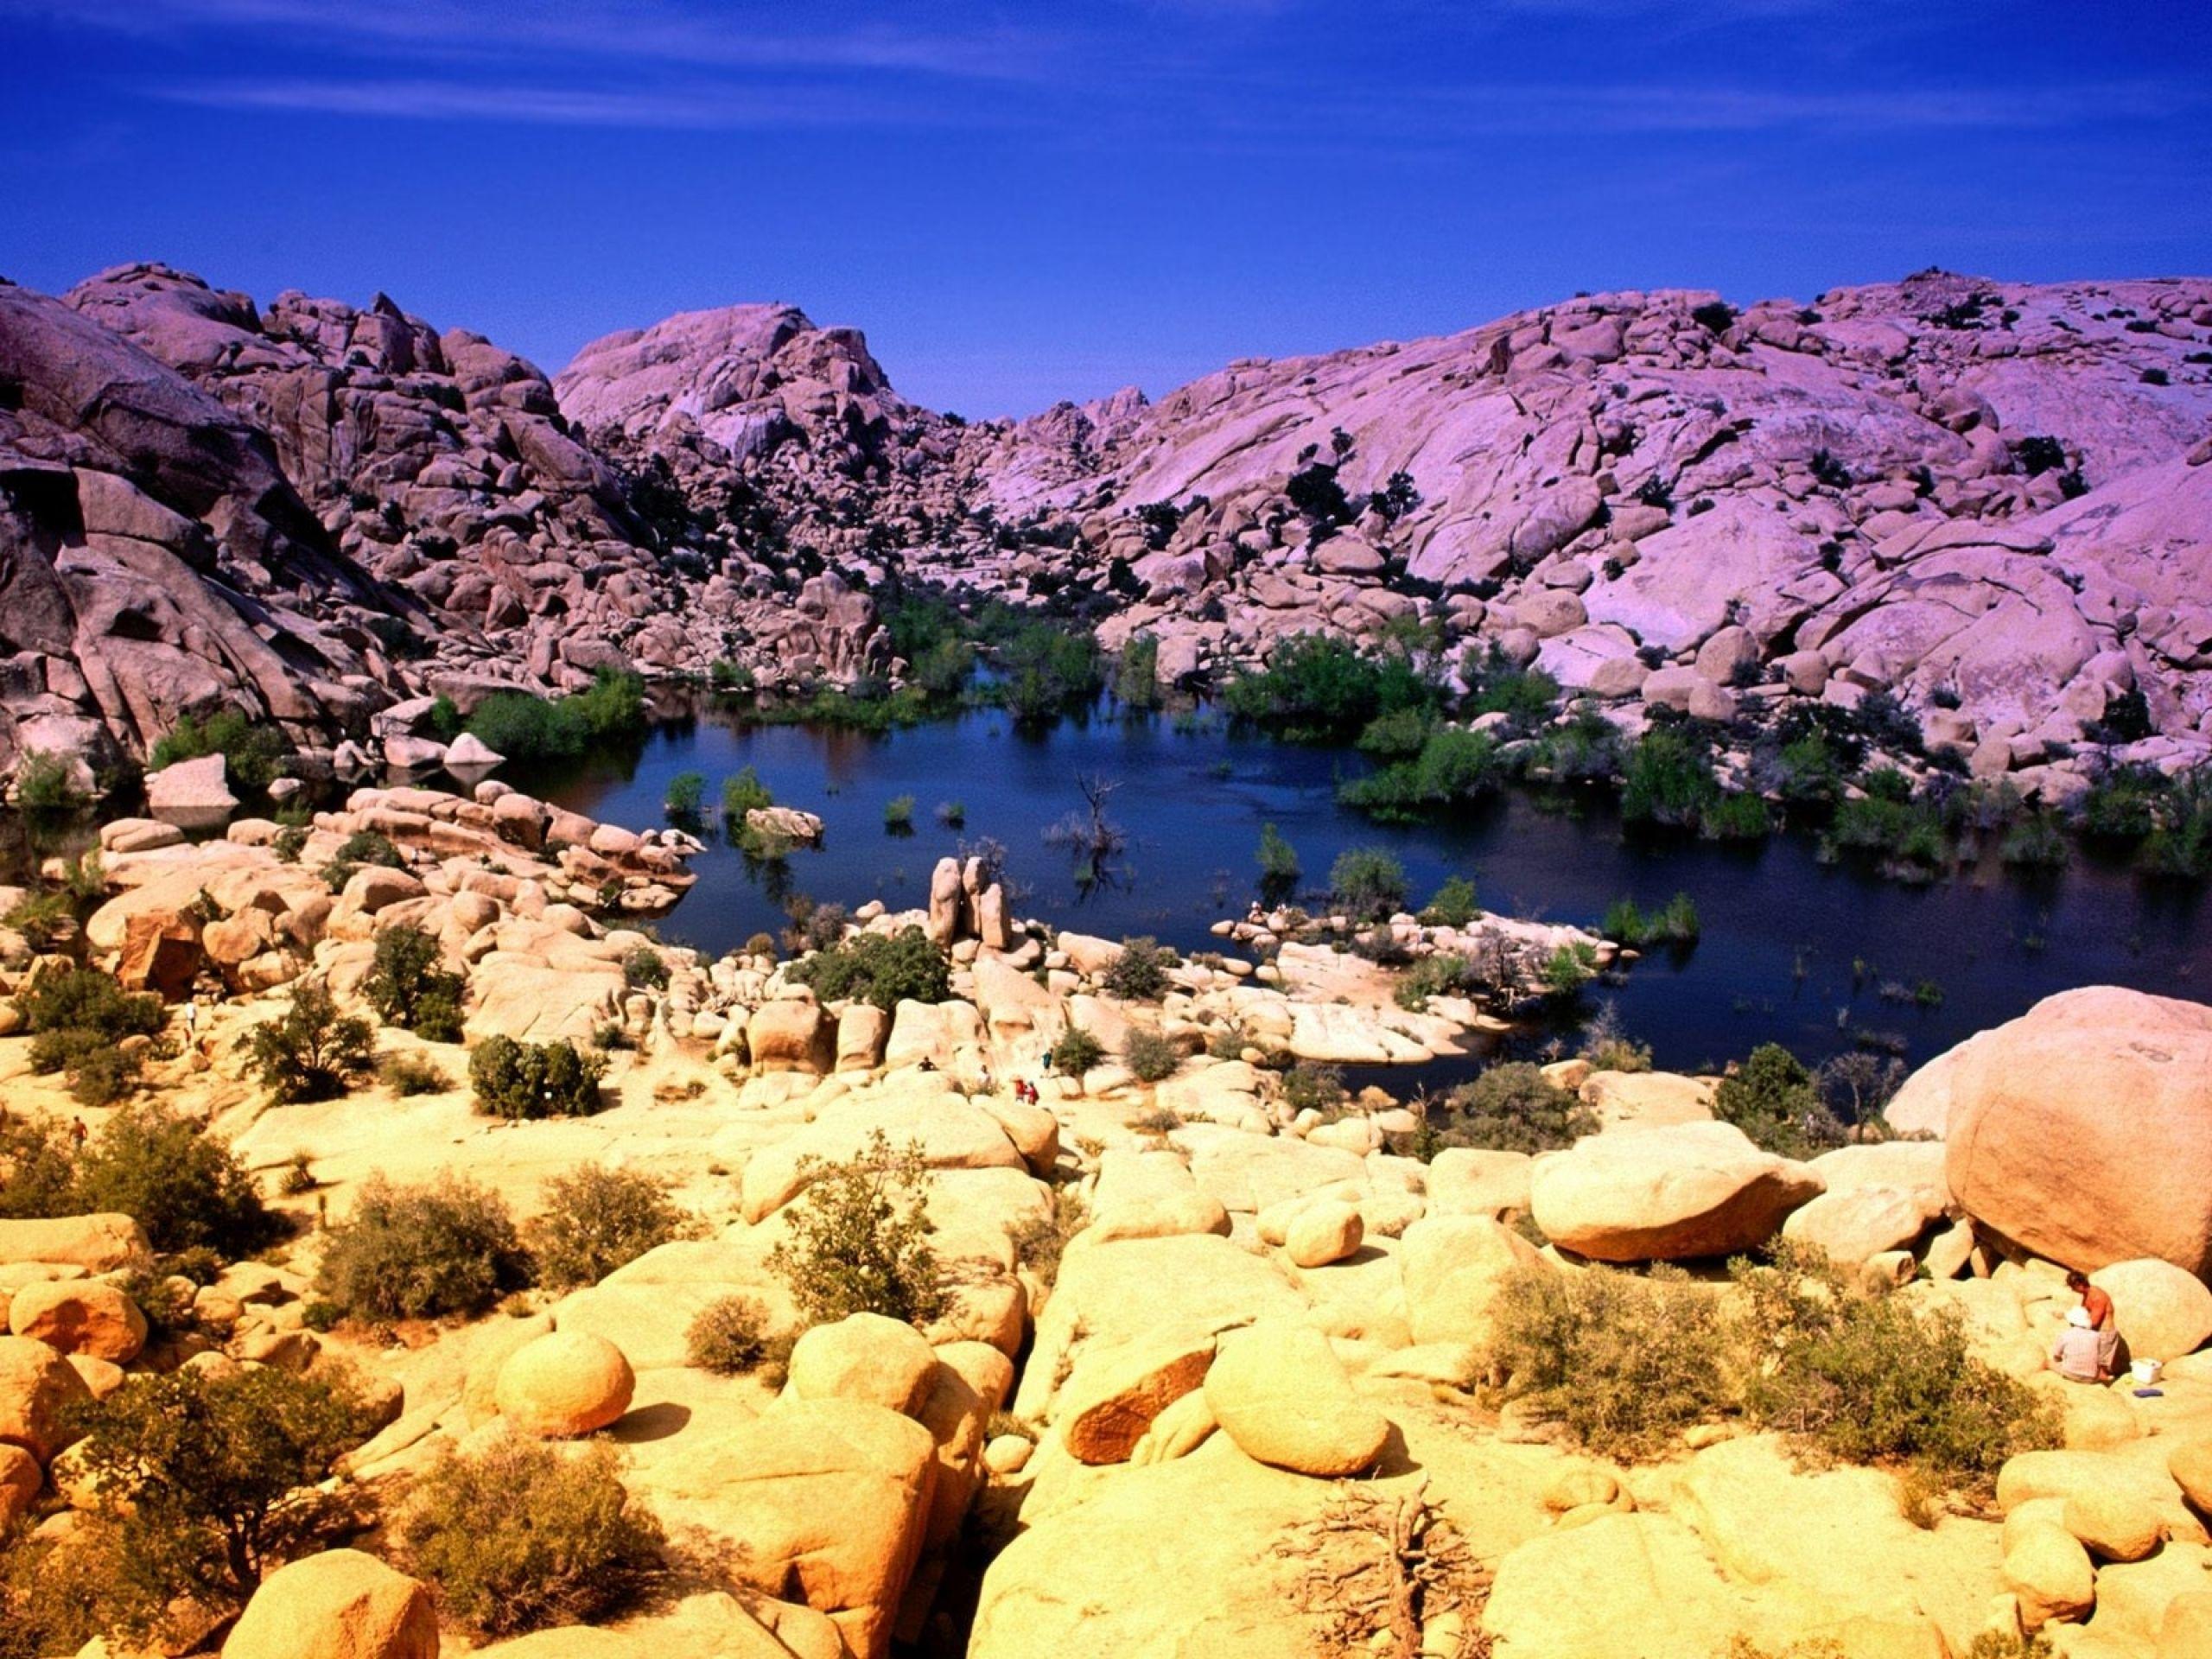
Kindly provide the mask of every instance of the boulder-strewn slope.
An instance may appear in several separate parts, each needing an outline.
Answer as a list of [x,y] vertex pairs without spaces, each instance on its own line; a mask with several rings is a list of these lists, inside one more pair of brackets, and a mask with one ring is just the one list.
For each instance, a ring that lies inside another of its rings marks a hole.
[[[1733,312],[1705,292],[1624,293],[1581,298],[1446,337],[1279,362],[1242,361],[1146,407],[1128,397],[996,429],[977,465],[1004,511],[1058,506],[1080,516],[1085,547],[1127,560],[1144,597],[1116,626],[1161,633],[1164,661],[1187,670],[1214,656],[1244,658],[1300,627],[1360,628],[1386,616],[1439,610],[1456,631],[1516,634],[1567,685],[1631,696],[1653,658],[1684,658],[1732,620],[1750,627],[1763,660],[1817,650],[1829,671],[1897,689],[1915,704],[1953,693],[1981,723],[2062,740],[2101,713],[2107,695],[2139,684],[2160,730],[2192,733],[2212,714],[2212,613],[2202,600],[2212,538],[2212,283],[2199,280],[2031,286],[1933,273]],[[1336,476],[1357,516],[1338,533],[1321,535],[1284,492],[1293,473],[1340,459]],[[1421,499],[1394,518],[1362,503],[1402,472]],[[1181,509],[1170,533],[1148,529],[1135,510],[1158,502]],[[1018,555],[1005,561],[1014,581],[1046,560]]]

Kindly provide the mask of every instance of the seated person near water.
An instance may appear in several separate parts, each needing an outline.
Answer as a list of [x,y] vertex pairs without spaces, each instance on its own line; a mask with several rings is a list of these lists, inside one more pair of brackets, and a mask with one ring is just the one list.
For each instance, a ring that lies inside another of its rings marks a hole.
[[2061,1331],[2050,1358],[2058,1373],[2070,1382],[2101,1382],[2110,1380],[2104,1338],[2094,1327],[2090,1313],[2080,1305],[2068,1310],[2066,1326]]

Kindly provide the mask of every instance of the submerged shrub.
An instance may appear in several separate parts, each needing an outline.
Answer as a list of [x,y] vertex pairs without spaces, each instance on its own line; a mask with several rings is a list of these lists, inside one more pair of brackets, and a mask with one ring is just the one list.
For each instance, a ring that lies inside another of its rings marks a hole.
[[1402,906],[1408,885],[1403,867],[1395,855],[1380,847],[1361,847],[1344,849],[1332,865],[1330,885],[1334,902],[1357,921],[1376,920],[1388,916]]

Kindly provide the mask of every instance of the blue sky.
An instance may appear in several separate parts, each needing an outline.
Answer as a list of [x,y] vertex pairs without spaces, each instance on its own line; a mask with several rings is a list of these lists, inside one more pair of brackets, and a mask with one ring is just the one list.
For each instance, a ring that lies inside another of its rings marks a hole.
[[767,298],[798,302],[819,322],[858,325],[907,396],[974,416],[1024,412],[1135,382],[1155,394],[1226,362],[1451,330],[1587,289],[1711,286],[1739,301],[1894,276],[1931,264],[2018,280],[2212,271],[2212,3],[2165,0],[1096,0],[1093,4],[761,3],[721,0],[0,0],[0,275],[48,290],[128,258],[159,257],[264,299],[289,286],[363,302],[378,289],[442,327],[468,326],[556,370],[584,340],[688,308]]

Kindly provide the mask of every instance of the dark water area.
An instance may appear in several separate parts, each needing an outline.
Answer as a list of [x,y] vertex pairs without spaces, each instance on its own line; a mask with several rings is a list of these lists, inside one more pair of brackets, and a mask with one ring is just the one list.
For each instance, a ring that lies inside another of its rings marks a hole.
[[[1045,733],[1023,732],[994,710],[944,721],[879,735],[730,722],[713,715],[658,729],[633,753],[514,783],[593,816],[638,828],[661,821],[669,782],[688,770],[705,774],[710,813],[724,778],[750,764],[781,804],[817,813],[826,823],[824,845],[794,850],[780,869],[715,843],[695,862],[699,882],[663,926],[671,938],[720,952],[782,925],[787,893],[854,906],[876,897],[895,909],[925,904],[931,866],[966,839],[991,836],[1006,846],[1020,913],[1109,938],[1147,932],[1185,950],[1211,947],[1210,923],[1243,913],[1255,890],[1255,845],[1268,821],[1298,849],[1308,886],[1321,887],[1338,852],[1354,845],[1386,845],[1405,863],[1416,904],[1453,874],[1472,878],[1486,909],[1591,925],[1622,895],[1650,908],[1686,890],[1704,924],[1694,949],[1650,951],[1616,984],[1592,986],[1587,1002],[1611,999],[1625,1027],[1668,1069],[1713,1065],[1776,1040],[1812,1061],[1877,1035],[1915,1064],[2067,987],[2109,982],[2184,997],[2212,986],[2212,918],[2202,887],[2160,884],[2082,858],[2059,875],[2024,879],[1994,864],[1926,887],[1899,885],[1853,864],[1822,864],[1809,836],[1778,836],[1753,848],[1624,834],[1603,796],[1566,805],[1515,790],[1446,822],[1382,826],[1335,804],[1334,782],[1366,767],[1356,753],[1287,746],[1205,722],[1195,731],[1164,717],[1065,722]],[[1046,832],[1084,804],[1077,779],[1089,774],[1117,783],[1109,810],[1129,836],[1116,880],[1086,890]],[[884,804],[902,794],[914,798],[912,834],[887,832]],[[1881,995],[1927,980],[1942,990],[1931,1008]],[[964,828],[941,824],[936,809],[950,801],[964,807]]]

